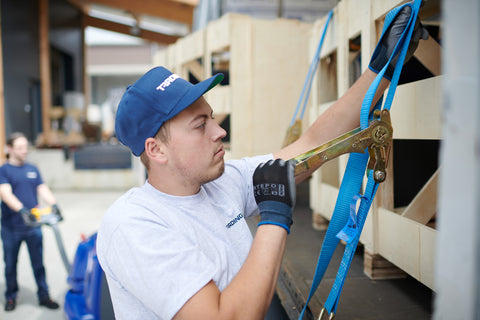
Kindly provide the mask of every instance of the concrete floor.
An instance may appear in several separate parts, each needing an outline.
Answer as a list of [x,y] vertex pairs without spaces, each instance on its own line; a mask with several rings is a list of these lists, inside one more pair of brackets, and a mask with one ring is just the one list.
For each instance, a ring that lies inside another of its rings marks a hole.
[[[335,319],[380,320],[412,319],[421,320],[431,318],[432,291],[410,277],[404,279],[375,281],[368,278],[363,272],[363,257],[361,247],[355,256],[346,280]],[[25,245],[22,246],[18,266],[18,279],[20,288],[15,311],[7,313],[3,311],[5,284],[3,276],[3,258],[0,262],[2,273],[0,277],[0,319],[51,320],[64,319],[63,306],[64,296],[67,290],[67,274],[58,251],[53,232],[50,228],[45,226],[43,230],[44,238],[44,258],[51,297],[60,303],[62,308],[54,311],[38,306],[36,295],[36,287],[32,273],[29,259]],[[59,226],[68,257],[72,260],[82,235],[88,236],[97,231],[101,218],[108,206],[124,192],[123,190],[111,191],[60,191],[56,190],[55,194],[65,219]],[[307,191],[304,186],[299,189],[299,195],[294,215],[294,224],[288,239],[285,257],[298,274],[300,274],[309,288],[312,280],[324,232],[314,230],[311,226],[311,211],[308,207]],[[339,246],[332,261],[333,266],[328,267],[324,280],[317,291],[317,295],[320,301],[325,301],[336,273],[336,269],[343,253],[343,247]]]

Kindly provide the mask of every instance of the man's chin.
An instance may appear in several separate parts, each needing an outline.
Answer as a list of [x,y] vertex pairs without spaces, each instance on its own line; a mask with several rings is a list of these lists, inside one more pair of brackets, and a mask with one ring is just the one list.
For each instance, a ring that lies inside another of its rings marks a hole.
[[207,183],[215,180],[222,176],[225,170],[225,164],[223,160],[221,164],[222,165],[219,165],[216,171],[217,172],[212,173],[211,176],[208,177],[204,183]]

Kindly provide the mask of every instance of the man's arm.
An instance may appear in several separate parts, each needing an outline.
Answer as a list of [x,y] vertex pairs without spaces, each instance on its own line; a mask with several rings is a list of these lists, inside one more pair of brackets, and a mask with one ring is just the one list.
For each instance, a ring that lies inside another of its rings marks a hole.
[[10,184],[6,183],[2,184],[0,184],[0,196],[2,200],[8,207],[14,211],[18,212],[19,211],[23,208],[23,205],[21,201],[13,194],[12,189]]
[[53,194],[49,188],[46,184],[39,184],[37,188],[37,192],[40,198],[49,205],[52,206],[57,203],[56,199]]
[[[398,13],[380,40],[374,53],[367,69],[349,90],[318,118],[299,140],[274,154],[275,158],[289,159],[310,150],[359,126],[359,121],[362,102],[365,95],[376,76],[378,71],[382,69],[388,61],[411,16],[412,11],[410,6],[404,6]],[[428,38],[428,33],[423,27],[417,17],[417,19],[404,63],[406,63],[414,53],[420,40]],[[392,62],[387,69],[387,73],[383,76],[388,79],[383,78],[378,88],[372,103],[372,107],[374,106],[388,86],[393,72]],[[311,174],[309,171],[309,174],[303,175],[297,182]],[[396,61],[398,56],[392,58]]]
[[174,318],[175,320],[186,319],[217,319],[221,320],[234,319],[263,319],[271,302],[274,293],[287,238],[287,233],[285,229],[274,225],[260,225],[257,231],[248,257],[239,272],[223,292],[220,292],[215,283],[211,281],[186,302]]
[[[377,75],[368,68],[348,91],[323,113],[317,119],[298,140],[273,154],[275,158],[290,159],[298,155],[310,150],[359,126],[360,124],[360,112],[363,99],[371,84]],[[372,107],[373,107],[390,83],[387,79],[383,78],[376,93]]]
[[286,162],[282,160],[271,160],[258,166],[253,176],[253,187],[255,199],[259,207],[261,219],[252,246],[245,262],[233,280],[221,293],[212,280],[203,288],[187,301],[173,319],[215,319],[228,320],[237,319],[263,319],[270,305],[275,289],[286,244],[286,238],[292,224],[292,213],[296,197],[296,192],[293,162]]

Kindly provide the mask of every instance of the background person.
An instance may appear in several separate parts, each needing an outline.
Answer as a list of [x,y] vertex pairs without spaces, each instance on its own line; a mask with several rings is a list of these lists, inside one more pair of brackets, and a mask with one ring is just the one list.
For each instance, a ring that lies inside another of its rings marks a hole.
[[17,294],[19,289],[17,281],[17,263],[20,246],[24,241],[27,245],[35,280],[38,288],[37,293],[39,304],[53,310],[59,308],[59,304],[50,298],[48,289],[43,261],[43,238],[40,226],[29,226],[27,221],[36,219],[29,211],[39,204],[36,194],[47,204],[51,206],[53,211],[61,215],[57,205],[55,197],[47,185],[43,183],[40,173],[36,166],[25,162],[28,154],[28,141],[22,133],[13,133],[8,139],[6,144],[8,149],[7,162],[0,169],[0,196],[2,201],[1,208],[1,235],[3,246],[5,269],[6,289],[5,296],[6,300],[5,311],[15,310]]

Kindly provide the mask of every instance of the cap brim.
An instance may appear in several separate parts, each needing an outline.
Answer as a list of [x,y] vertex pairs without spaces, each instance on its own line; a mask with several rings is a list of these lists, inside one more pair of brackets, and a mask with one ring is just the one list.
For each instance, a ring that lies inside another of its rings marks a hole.
[[168,116],[169,120],[189,106],[214,87],[222,81],[225,75],[219,73],[207,79],[192,86],[186,93],[179,101],[175,107],[174,107]]

